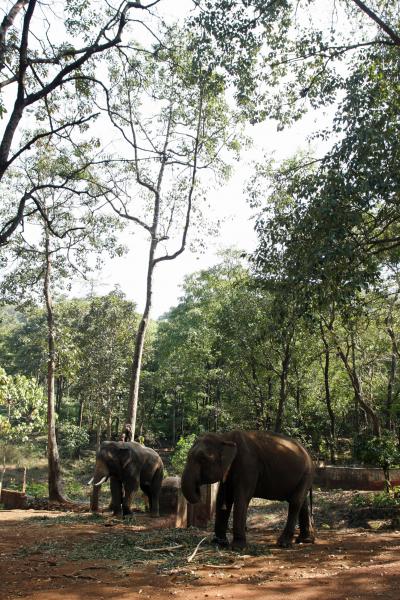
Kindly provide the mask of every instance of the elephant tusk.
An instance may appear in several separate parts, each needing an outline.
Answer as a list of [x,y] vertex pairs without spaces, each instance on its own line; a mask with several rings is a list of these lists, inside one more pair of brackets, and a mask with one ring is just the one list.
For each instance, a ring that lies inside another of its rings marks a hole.
[[94,486],[99,486],[103,484],[108,478],[107,476],[104,476],[100,481],[94,484]]
[[88,487],[89,486],[93,483],[94,477],[92,477],[87,483]]

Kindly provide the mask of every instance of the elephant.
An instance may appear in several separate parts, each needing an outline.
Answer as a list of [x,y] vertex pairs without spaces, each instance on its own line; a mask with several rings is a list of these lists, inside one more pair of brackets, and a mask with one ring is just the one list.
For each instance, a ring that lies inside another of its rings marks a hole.
[[96,464],[93,478],[87,484],[93,484],[93,491],[91,503],[91,510],[96,512],[98,505],[98,497],[99,487],[110,477],[111,498],[112,496],[110,507],[114,515],[127,515],[132,514],[130,507],[133,494],[140,487],[148,498],[151,517],[159,517],[159,498],[163,475],[163,463],[159,455],[152,449],[135,442],[106,441],[101,444],[96,456]]
[[[278,545],[285,548],[291,545],[298,519],[300,528],[296,543],[313,543],[315,538],[311,512],[312,508],[312,487],[314,468],[311,457],[300,443],[286,436],[266,431],[234,431],[226,433],[208,433],[198,437],[189,451],[181,482],[183,494],[189,503],[197,503],[200,498],[200,485],[220,482],[216,502],[215,534],[213,542],[223,546],[228,545],[227,530],[230,513],[233,505],[233,535],[232,548],[241,549],[246,546],[246,519],[249,502],[254,497],[272,500],[285,500],[289,504],[286,526],[277,541]],[[307,496],[310,490],[310,512]]]

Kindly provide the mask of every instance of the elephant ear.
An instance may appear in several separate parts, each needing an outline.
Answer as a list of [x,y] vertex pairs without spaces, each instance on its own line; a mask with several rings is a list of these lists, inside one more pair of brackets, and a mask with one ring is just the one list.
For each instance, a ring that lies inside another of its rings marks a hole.
[[121,448],[119,451],[119,458],[122,469],[125,469],[129,463],[133,461],[133,458],[131,453],[129,449],[125,448]]
[[237,451],[237,446],[235,442],[229,441],[224,441],[223,443],[221,456],[222,462],[222,469],[223,473],[222,482],[225,483],[232,463],[236,455]]

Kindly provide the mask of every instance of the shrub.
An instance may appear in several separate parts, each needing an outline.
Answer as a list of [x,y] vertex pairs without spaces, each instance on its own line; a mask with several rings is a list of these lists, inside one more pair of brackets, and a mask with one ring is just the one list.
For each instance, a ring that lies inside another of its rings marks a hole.
[[89,446],[89,436],[86,430],[76,425],[66,421],[61,423],[58,428],[58,430],[60,441],[60,450],[63,455],[64,456],[72,458],[79,456],[79,451],[83,448]]
[[186,462],[187,455],[196,438],[196,434],[191,434],[185,437],[182,436],[177,443],[176,448],[171,460],[171,464],[174,470],[177,474],[181,475],[184,469]]

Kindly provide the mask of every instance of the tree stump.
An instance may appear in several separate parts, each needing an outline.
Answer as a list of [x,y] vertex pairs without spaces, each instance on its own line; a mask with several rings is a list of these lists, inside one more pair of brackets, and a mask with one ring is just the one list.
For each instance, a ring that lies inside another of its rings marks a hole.
[[187,523],[187,503],[181,491],[181,482],[180,477],[176,476],[177,477],[168,477],[163,480],[161,489],[159,502],[160,516],[171,518],[171,527],[182,528],[186,527]]
[[188,504],[187,513],[187,527],[194,526],[203,529],[207,528],[210,521],[215,516],[216,499],[219,483],[212,484],[208,484],[200,486],[201,500],[196,504]]

